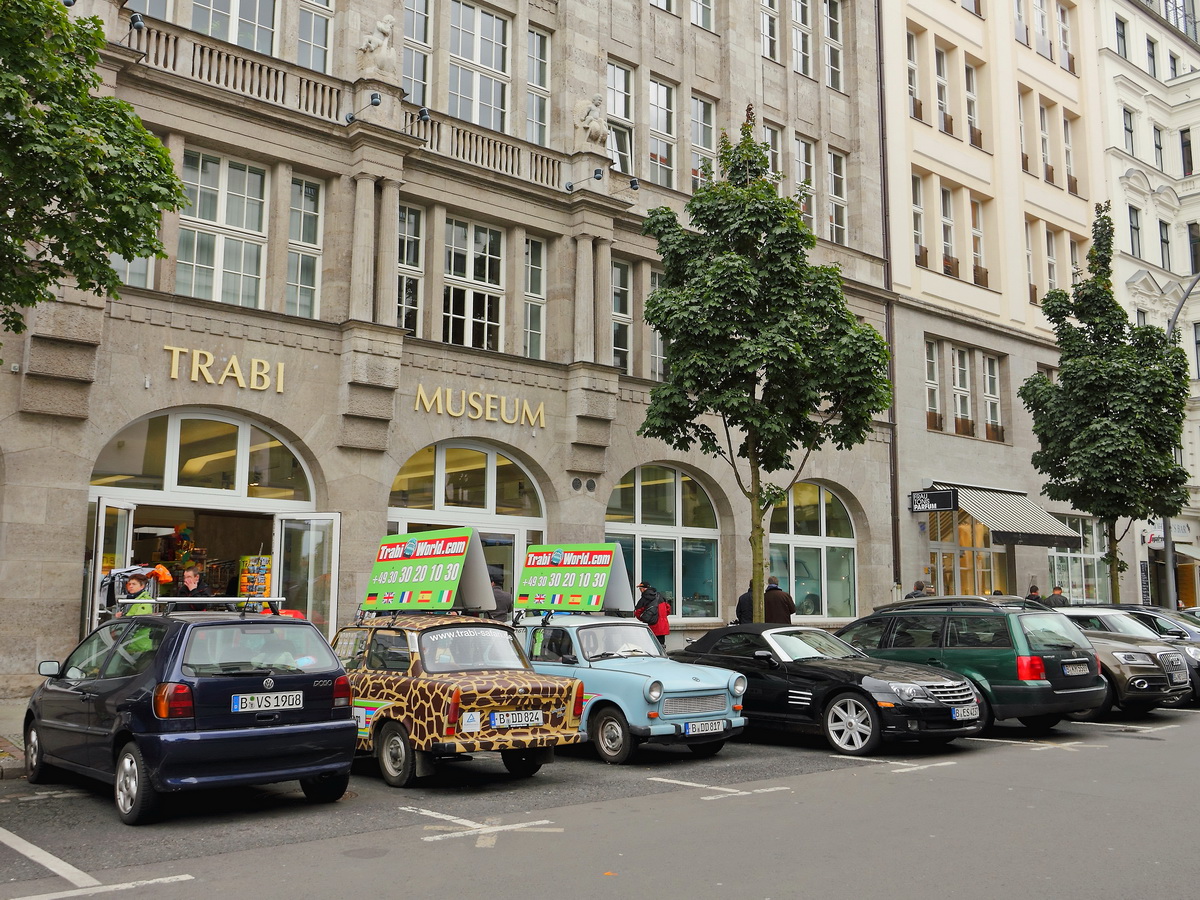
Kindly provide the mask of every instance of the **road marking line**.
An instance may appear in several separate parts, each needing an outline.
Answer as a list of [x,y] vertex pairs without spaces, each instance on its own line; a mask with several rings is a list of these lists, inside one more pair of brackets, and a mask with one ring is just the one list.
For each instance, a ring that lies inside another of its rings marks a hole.
[[1100,727],[1106,727],[1140,731],[1151,730],[1148,726],[1143,726],[1121,723],[1100,722],[1086,721],[1079,721],[1074,724],[1090,725]]
[[788,790],[792,790],[785,786],[778,786],[769,788],[755,789],[748,791],[737,791],[733,793],[726,793],[701,797],[702,800],[715,800],[726,799],[737,796],[750,796],[754,794],[758,794]]
[[[481,823],[417,807],[399,807],[400,810],[413,812],[429,817],[453,823],[467,830],[453,831],[437,835],[424,836],[423,841],[436,841],[473,835],[481,836],[476,846],[487,848],[495,846],[495,838],[488,839],[482,836],[495,834],[499,832],[523,829],[545,832],[562,832],[561,828],[548,829],[533,827],[552,824],[552,820],[544,820],[506,825],[494,825],[495,819],[490,819],[488,823]],[[448,826],[425,826],[429,830],[443,830]]]
[[737,789],[728,788],[699,783],[655,777],[650,777],[646,779],[652,781],[690,787],[701,788],[722,791],[732,793],[744,793]]
[[61,900],[65,898],[81,897],[134,889],[150,885],[173,883],[194,880],[192,875],[180,875],[108,885],[101,884],[95,887],[88,887],[72,890],[15,898],[15,900]]
[[[484,825],[464,831],[446,833],[435,835],[430,835],[423,837],[423,841],[438,841],[453,838],[487,834],[491,834],[497,832],[517,830],[537,826],[552,824],[552,820],[539,820],[534,822],[492,826],[484,826]],[[559,832],[563,829],[553,829]],[[550,829],[537,829],[541,831]]]
[[1145,728],[1146,733],[1156,732],[1158,731],[1175,728],[1178,728],[1179,726],[1175,724],[1169,724],[1151,728]]
[[893,770],[893,773],[897,774],[942,766],[946,766],[957,765],[956,761],[944,761],[935,763],[922,765],[907,765],[903,768]]
[[965,737],[964,740],[983,742],[987,742],[1007,744],[1024,745],[1030,742],[1022,740],[986,738],[974,737]]
[[1099,745],[1087,743],[1080,741],[1074,741],[1059,743],[1047,742],[1043,741],[1031,743],[1031,749],[1038,751],[1052,749],[1059,749],[1071,752],[1078,752],[1079,747],[1105,749],[1109,745]]
[[99,880],[7,830],[0,827],[0,841],[27,858],[67,880],[76,888],[93,887],[102,884]]
[[461,826],[473,828],[479,828],[486,827],[483,823],[479,823],[445,814],[421,808],[413,807],[403,806],[398,808],[403,811],[408,811],[454,823]]

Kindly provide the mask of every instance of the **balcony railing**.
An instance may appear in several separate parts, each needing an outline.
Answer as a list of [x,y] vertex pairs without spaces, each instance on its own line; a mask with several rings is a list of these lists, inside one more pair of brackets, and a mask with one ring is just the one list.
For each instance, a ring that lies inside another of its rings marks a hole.
[[1038,305],[1039,302],[1038,297],[1038,287],[1033,284],[1029,284],[1029,302],[1034,305]]
[[954,122],[953,115],[941,110],[939,115],[940,121],[940,130],[949,135],[954,135]]
[[983,149],[983,139],[981,129],[975,126],[971,126],[969,132],[971,145],[977,148]]
[[1004,442],[1004,429],[1001,424],[987,423],[985,427],[985,431],[986,439],[990,441],[1000,442]]
[[955,434],[960,435],[975,436],[975,424],[973,420],[968,418],[962,418],[956,416],[954,420],[954,426]]
[[922,245],[915,245],[915,261],[917,266],[928,268],[928,248]]
[[1062,67],[1072,74],[1076,74],[1076,66],[1074,54],[1067,51],[1064,51],[1062,55],[1061,62]]
[[923,121],[923,104],[921,99],[914,96],[910,96],[910,117]]
[[988,269],[974,264],[973,269],[973,281],[977,286],[988,287]]
[[1055,184],[1055,171],[1053,165],[1046,163],[1044,166],[1044,180],[1051,184]]
[[959,262],[958,258],[952,256],[944,255],[942,264],[943,274],[951,276],[956,278],[959,277]]
[[1030,166],[1029,157],[1028,153],[1022,152],[1021,156],[1022,168],[1026,173],[1031,173]]
[[927,430],[943,431],[943,417],[941,413],[933,410],[927,410]]
[[1072,194],[1078,196],[1078,178],[1072,174],[1067,174],[1067,181],[1068,191]]
[[[344,109],[354,102],[352,85],[297,65],[269,57],[165,23],[147,21],[145,29],[133,32],[133,48],[145,53],[145,65],[328,122],[343,123]],[[403,111],[399,130],[423,139],[432,153],[555,189],[562,188],[563,155],[453,119],[419,121],[416,111]]]

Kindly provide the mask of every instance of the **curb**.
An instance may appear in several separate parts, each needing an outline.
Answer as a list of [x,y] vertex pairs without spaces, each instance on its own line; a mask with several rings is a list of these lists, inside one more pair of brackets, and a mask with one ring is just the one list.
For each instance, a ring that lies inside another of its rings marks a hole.
[[0,735],[0,779],[10,780],[24,777],[24,752],[10,741]]

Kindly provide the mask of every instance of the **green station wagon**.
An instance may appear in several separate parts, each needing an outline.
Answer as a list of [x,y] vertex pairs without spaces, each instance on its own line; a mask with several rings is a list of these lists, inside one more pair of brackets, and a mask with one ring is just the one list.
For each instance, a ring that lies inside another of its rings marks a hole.
[[942,667],[969,677],[982,694],[981,719],[989,725],[993,720],[1016,718],[1028,728],[1041,732],[1054,727],[1066,714],[1089,710],[1103,703],[1106,691],[1094,648],[1077,626],[1057,611],[1018,597],[936,597],[888,605],[837,631],[839,637],[874,657]]

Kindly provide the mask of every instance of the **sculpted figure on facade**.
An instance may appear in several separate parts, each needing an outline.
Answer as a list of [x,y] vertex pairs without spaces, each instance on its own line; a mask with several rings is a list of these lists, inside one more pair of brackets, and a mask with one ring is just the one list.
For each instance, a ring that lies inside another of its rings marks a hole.
[[595,94],[590,101],[582,101],[577,108],[577,121],[583,132],[584,143],[597,144],[601,146],[601,153],[608,140],[609,130],[604,112],[604,97],[600,94]]
[[395,24],[395,16],[387,15],[376,23],[373,31],[366,34],[358,50],[358,65],[360,70],[367,71],[373,70],[382,73],[395,73],[397,66],[397,54],[393,44],[393,32]]

